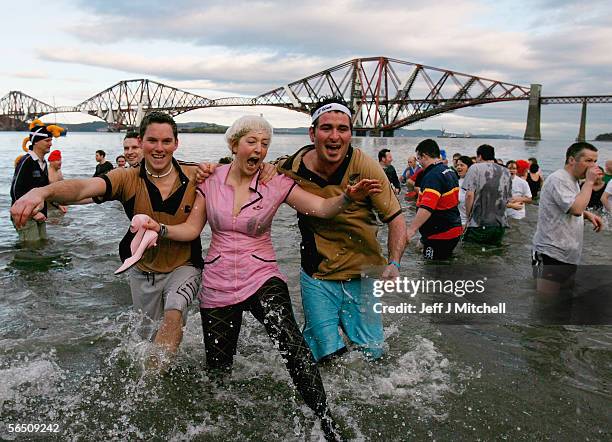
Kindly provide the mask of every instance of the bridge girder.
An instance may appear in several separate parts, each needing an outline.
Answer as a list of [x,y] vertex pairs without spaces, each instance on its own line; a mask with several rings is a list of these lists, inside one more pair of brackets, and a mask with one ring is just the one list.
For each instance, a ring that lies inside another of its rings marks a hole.
[[147,79],[124,80],[86,100],[74,107],[74,111],[84,112],[102,119],[111,126],[118,127],[132,127],[137,126],[144,115],[156,110],[164,111],[173,116],[192,110],[207,107],[211,104],[209,99],[189,92]]
[[464,107],[496,102],[528,99],[530,88],[518,85],[385,57],[373,57],[352,60],[288,84],[252,98],[233,97],[213,100],[211,106],[272,105],[306,113],[323,96],[342,96],[353,110],[353,126],[357,129],[391,130],[434,115]]
[[541,104],[571,104],[594,103],[612,103],[612,95],[591,95],[589,96],[560,96],[542,97],[540,100]]
[[[371,57],[351,60],[264,93],[255,97],[227,97],[214,100],[147,79],[141,79],[122,81],[73,107],[54,107],[20,92],[11,92],[0,100],[0,116],[25,122],[45,114],[57,112],[83,112],[102,119],[115,128],[137,126],[144,115],[155,110],[165,111],[173,116],[196,109],[231,106],[272,106],[307,113],[318,100],[326,96],[342,96],[353,111],[353,127],[360,130],[378,130],[389,131],[432,116],[462,108],[490,103],[529,99],[530,87],[522,86],[458,72],[385,57]],[[612,96],[585,96],[581,97],[541,97],[542,104],[573,103],[612,103]]]
[[17,123],[27,123],[46,114],[54,112],[55,108],[50,105],[19,91],[11,91],[0,99],[0,114],[8,123],[9,128],[13,129],[17,129]]

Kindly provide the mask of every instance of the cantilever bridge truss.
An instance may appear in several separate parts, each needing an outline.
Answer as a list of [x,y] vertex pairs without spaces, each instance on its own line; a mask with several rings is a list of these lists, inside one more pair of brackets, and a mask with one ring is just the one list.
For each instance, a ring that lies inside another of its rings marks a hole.
[[502,101],[525,100],[529,98],[530,88],[522,86],[389,58],[379,57],[356,59],[291,83],[251,99],[239,98],[226,98],[213,101],[215,105],[233,106],[248,105],[265,105],[280,106],[306,113],[311,105],[324,96],[342,96],[353,112],[353,124],[356,129],[373,130],[392,130],[435,115],[464,107]]
[[[355,59],[282,86],[254,97],[229,97],[214,100],[147,79],[122,81],[73,107],[54,107],[19,92],[11,92],[0,100],[0,115],[17,121],[26,122],[36,117],[55,112],[83,112],[100,118],[115,128],[138,125],[143,115],[154,110],[166,111],[173,116],[196,109],[232,106],[252,106],[259,105],[280,107],[295,111],[308,113],[313,104],[324,96],[342,96],[353,112],[353,124],[356,130],[389,131],[435,115],[465,107],[505,101],[526,100],[530,98],[530,87],[384,57]],[[612,102],[612,96],[593,97],[540,97],[541,104],[575,102]]]
[[55,112],[57,108],[18,91],[11,91],[0,100],[0,116],[7,120],[11,120],[26,123],[42,115]]
[[122,81],[112,86],[79,104],[73,108],[60,108],[59,111],[69,112],[73,111],[82,112],[100,118],[113,126],[120,127],[124,126],[131,127],[136,126],[146,113],[158,110],[167,112],[173,116],[196,109],[210,107],[210,99],[147,79]]

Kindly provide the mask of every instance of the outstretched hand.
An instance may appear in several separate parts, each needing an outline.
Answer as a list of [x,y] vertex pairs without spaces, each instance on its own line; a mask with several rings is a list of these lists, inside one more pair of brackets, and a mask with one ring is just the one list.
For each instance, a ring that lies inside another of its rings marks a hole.
[[44,221],[44,215],[40,211],[44,206],[44,199],[39,188],[35,188],[30,191],[17,200],[11,207],[10,212],[16,227],[19,228],[23,227],[30,218],[34,218],[38,221]]
[[371,179],[363,179],[356,184],[347,186],[346,193],[349,198],[354,201],[360,201],[364,200],[368,196],[382,192],[382,188],[381,184],[379,180]]

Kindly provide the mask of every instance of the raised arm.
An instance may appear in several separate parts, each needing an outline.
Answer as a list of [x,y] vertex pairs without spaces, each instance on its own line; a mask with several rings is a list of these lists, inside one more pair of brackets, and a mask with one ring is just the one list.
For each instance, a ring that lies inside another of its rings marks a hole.
[[[190,241],[196,239],[201,233],[206,223],[206,208],[205,199],[198,191],[191,211],[186,221],[181,224],[171,225],[165,226],[166,231],[163,236],[176,241]],[[144,226],[146,229],[153,230],[159,234],[161,230],[161,226],[157,221],[150,219]]]
[[571,215],[579,216],[583,214],[587,207],[590,200],[593,189],[593,186],[598,176],[602,174],[597,166],[594,166],[587,169],[586,176],[586,180],[583,185],[579,193],[576,197],[573,204],[568,211]]
[[45,201],[52,201],[60,203],[68,203],[96,196],[103,196],[106,190],[106,182],[101,178],[96,177],[94,178],[83,179],[63,180],[46,186],[33,189],[24,195],[15,202],[11,208],[10,212],[17,227],[24,226],[28,219],[37,214],[42,208]]
[[374,180],[364,179],[353,186],[348,186],[346,192],[339,196],[328,198],[324,198],[306,191],[299,186],[295,186],[288,196],[286,202],[297,211],[304,214],[321,218],[332,218],[346,209],[348,205],[355,201],[360,201],[373,194],[380,193],[382,190],[379,180]]

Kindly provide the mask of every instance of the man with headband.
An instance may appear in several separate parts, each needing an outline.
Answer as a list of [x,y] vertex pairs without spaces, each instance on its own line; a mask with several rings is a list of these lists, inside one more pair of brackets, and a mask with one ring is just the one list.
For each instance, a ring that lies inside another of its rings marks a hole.
[[[346,211],[331,219],[324,219],[298,214],[298,224],[302,235],[301,252],[301,286],[305,320],[304,335],[317,361],[326,360],[347,350],[339,331],[340,325],[347,338],[373,360],[382,356],[384,336],[381,316],[373,310],[373,279],[365,276],[377,268],[383,268],[382,279],[399,277],[400,261],[405,245],[406,224],[398,201],[379,164],[360,150],[351,146],[352,130],[351,112],[340,99],[328,99],[318,103],[312,112],[312,124],[308,133],[313,144],[304,147],[290,157],[279,162],[278,170],[295,180],[305,190],[325,198],[342,194],[347,185],[355,183],[362,179],[375,179],[383,183],[383,191],[362,202],[353,202]],[[388,260],[384,258],[377,240],[377,224],[374,210],[378,213],[380,219],[388,225]]]
[[[23,155],[16,166],[10,190],[11,204],[32,189],[49,185],[49,173],[45,157],[50,151],[52,144],[52,138],[67,134],[66,129],[53,125],[46,125],[39,120],[34,120],[29,126],[29,135],[23,140],[22,149],[28,153]],[[46,227],[47,209],[46,202],[41,210],[34,215],[24,226],[20,227],[15,226],[19,236],[20,241],[27,242],[47,239]]]

